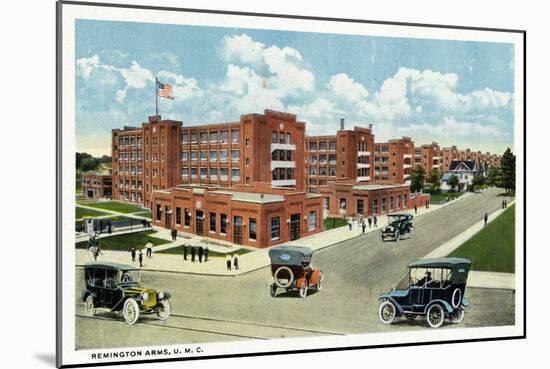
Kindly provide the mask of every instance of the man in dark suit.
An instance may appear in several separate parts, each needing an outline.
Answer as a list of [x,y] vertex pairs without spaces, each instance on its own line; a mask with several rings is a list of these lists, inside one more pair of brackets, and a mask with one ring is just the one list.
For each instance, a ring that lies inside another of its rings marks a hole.
[[199,246],[198,251],[198,255],[199,263],[202,263],[203,254],[204,250],[202,246]]

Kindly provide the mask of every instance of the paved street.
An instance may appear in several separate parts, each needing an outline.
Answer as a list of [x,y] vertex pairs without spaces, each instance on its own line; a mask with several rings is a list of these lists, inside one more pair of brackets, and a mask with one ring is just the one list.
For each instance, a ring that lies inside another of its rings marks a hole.
[[[424,256],[478,222],[484,215],[500,208],[501,198],[496,196],[499,190],[489,190],[480,194],[475,194],[415,219],[415,237],[410,240],[381,243],[376,232],[354,238],[316,252],[312,263],[321,266],[326,276],[323,290],[302,300],[295,295],[269,297],[267,286],[272,279],[268,267],[253,272],[233,277],[197,275],[145,271],[141,276],[144,285],[163,289],[172,293],[173,316],[166,322],[145,319],[132,327],[125,324],[120,317],[102,315],[93,319],[82,317],[83,306],[77,305],[76,330],[77,348],[106,347],[117,347],[146,344],[205,342],[248,339],[258,339],[329,334],[367,333],[371,332],[427,329],[425,321],[401,322],[388,326],[379,323],[377,295],[386,291],[405,274],[407,262]],[[445,328],[506,325],[514,323],[514,291],[470,288],[465,292],[472,305],[463,323],[456,325],[446,325]],[[77,271],[76,296],[80,296],[83,283],[81,269]]]

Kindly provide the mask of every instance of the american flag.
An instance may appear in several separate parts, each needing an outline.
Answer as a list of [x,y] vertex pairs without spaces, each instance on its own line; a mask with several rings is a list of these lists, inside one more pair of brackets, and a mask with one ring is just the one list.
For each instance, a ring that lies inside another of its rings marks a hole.
[[159,82],[157,80],[157,95],[164,98],[173,99],[172,92],[172,86],[168,84]]

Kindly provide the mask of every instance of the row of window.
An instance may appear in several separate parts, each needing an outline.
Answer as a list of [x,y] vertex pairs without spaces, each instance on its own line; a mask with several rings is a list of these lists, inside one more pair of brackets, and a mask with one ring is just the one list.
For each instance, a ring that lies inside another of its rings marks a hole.
[[272,180],[287,180],[294,179],[294,169],[292,168],[275,168],[272,172]]
[[[198,143],[204,144],[208,142],[213,143],[229,143],[229,130],[224,130],[220,131],[203,132],[182,133],[181,136],[181,144],[195,143],[200,142]],[[240,134],[239,130],[231,130],[231,143],[239,143]]]
[[282,131],[276,132],[278,131],[272,131],[271,140],[272,143],[289,144],[291,144],[291,133],[287,132],[286,133]]
[[[384,213],[388,210],[389,211],[403,209],[407,208],[408,197],[406,194],[402,195],[400,194],[396,196],[392,195],[389,196],[389,205],[388,209],[386,209],[388,201],[386,197],[381,198],[381,212]],[[364,199],[356,199],[356,214],[365,214]],[[372,199],[371,205],[372,213],[378,213],[379,202],[378,199]],[[339,205],[341,209],[346,210],[347,206],[347,198],[340,198]]]
[[328,159],[328,163],[333,164],[335,164],[337,160],[336,154],[331,154],[327,156],[326,154],[314,155],[313,154],[309,156],[309,162],[312,163],[316,163],[319,159],[319,163],[323,164],[327,163],[327,157]]
[[[214,161],[227,162],[229,150],[222,150],[218,151],[181,151],[181,161],[195,161],[200,159],[200,161]],[[239,161],[240,157],[239,150],[231,150],[231,161],[235,162]]]
[[283,150],[275,149],[277,150],[273,150],[271,159],[275,161],[292,161],[292,151],[290,150]]
[[137,136],[119,136],[118,144],[119,146],[134,145],[141,145],[141,136],[139,135]]
[[332,141],[324,142],[326,141],[322,141],[318,143],[316,142],[310,142],[309,145],[309,151],[315,151],[320,150],[318,151],[331,150],[336,150],[336,141]]
[[[229,172],[229,168],[212,168],[212,167],[208,170],[204,167],[198,168],[194,167],[190,168],[183,167],[181,171],[181,177],[196,176],[198,174],[203,178],[209,174],[211,178],[216,180],[217,176],[219,175],[223,178],[228,176]],[[240,168],[232,168],[231,173],[232,179],[238,180],[240,177]],[[215,179],[211,177],[216,177]]]
[[[318,175],[323,176],[336,176],[336,167],[334,166],[330,166],[328,169],[324,167],[319,167],[319,170]],[[313,167],[313,166],[309,168],[309,175],[317,175],[317,171],[315,167]]]

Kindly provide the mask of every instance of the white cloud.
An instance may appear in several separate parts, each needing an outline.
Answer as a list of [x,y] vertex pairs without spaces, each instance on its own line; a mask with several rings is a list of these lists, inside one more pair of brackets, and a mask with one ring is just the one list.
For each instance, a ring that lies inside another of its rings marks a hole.
[[122,90],[117,90],[116,95],[116,100],[119,102],[123,102],[126,96],[126,89],[120,89]]
[[276,46],[271,46],[265,50],[263,54],[265,63],[268,67],[270,72],[276,77],[273,79],[274,87],[282,92],[293,94],[302,91],[311,91],[313,88],[314,78],[313,73],[306,69],[301,68],[296,64],[302,60],[301,54],[296,49],[285,47],[282,49]]
[[146,83],[154,80],[153,75],[150,70],[141,67],[136,61],[132,61],[130,68],[121,68],[120,72],[126,81],[127,87],[136,88],[141,88],[145,87]]
[[359,101],[368,97],[368,92],[366,88],[360,83],[356,82],[345,73],[340,73],[332,76],[327,86],[330,91],[336,95],[342,97],[348,101],[353,103]]
[[453,117],[444,117],[443,122],[439,124],[417,123],[401,126],[397,128],[399,131],[420,135],[428,135],[436,140],[443,138],[451,138],[459,136],[466,137],[499,137],[505,134],[500,128],[494,125],[485,123],[477,122],[458,121]]
[[325,98],[318,98],[311,103],[300,106],[290,105],[286,108],[290,112],[298,115],[300,119],[323,118],[327,118],[333,117],[336,115],[341,115],[345,113],[337,108],[337,104]]
[[259,42],[252,40],[252,38],[245,34],[240,34],[242,35],[225,36],[223,40],[223,50],[222,50],[224,58],[228,61],[239,61],[248,64],[253,64],[261,62],[264,59],[262,54],[265,48],[265,45]]
[[173,96],[177,99],[181,99],[185,100],[195,96],[202,96],[202,92],[199,87],[197,81],[193,78],[187,78],[182,75],[163,70],[157,73],[158,77],[162,80],[166,79],[168,82],[173,83],[172,88]]
[[100,63],[99,56],[96,54],[89,58],[82,58],[78,59],[76,63],[77,65],[77,74],[80,74],[85,80],[89,78],[93,70],[93,69],[98,67]]

